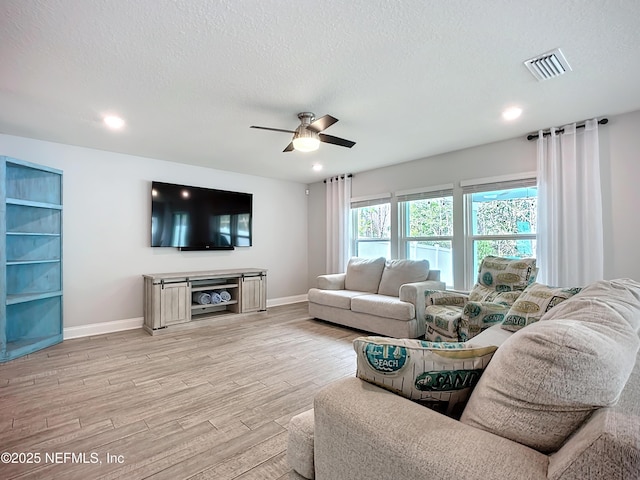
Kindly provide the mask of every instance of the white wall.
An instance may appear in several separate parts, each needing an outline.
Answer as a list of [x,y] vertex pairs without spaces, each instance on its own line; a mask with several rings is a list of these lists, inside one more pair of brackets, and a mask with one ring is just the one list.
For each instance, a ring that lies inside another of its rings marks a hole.
[[605,278],[632,278],[640,281],[640,114],[640,110],[628,114],[611,117],[608,125],[600,128],[600,147],[602,166],[603,212],[605,231]]
[[[163,161],[5,135],[0,135],[0,155],[5,155],[63,170],[63,242],[64,328],[143,317],[143,274],[251,267],[268,269],[268,299],[281,299],[305,294],[307,290],[307,200],[304,184],[283,181]],[[227,251],[183,252],[175,248],[150,248],[150,184],[151,180],[253,193],[253,246]]]
[[[600,127],[600,145],[605,232],[605,278],[629,277],[640,280],[640,248],[636,247],[640,239],[640,216],[637,212],[640,202],[640,110],[629,114],[609,117],[609,125]],[[452,152],[384,168],[355,173],[352,182],[352,197],[358,197],[422,187],[454,183],[455,210],[454,215],[456,219],[454,245],[462,241],[462,201],[462,194],[459,184],[464,180],[536,171],[536,142],[521,137],[513,139]],[[324,184],[318,183],[310,185],[309,207],[310,217],[316,219],[309,223],[309,284],[314,285],[316,276],[324,273],[325,246],[324,205]],[[454,260],[454,272],[456,279],[456,288],[464,288],[460,281],[464,276],[464,266],[460,258]],[[463,251],[460,244],[458,251]]]

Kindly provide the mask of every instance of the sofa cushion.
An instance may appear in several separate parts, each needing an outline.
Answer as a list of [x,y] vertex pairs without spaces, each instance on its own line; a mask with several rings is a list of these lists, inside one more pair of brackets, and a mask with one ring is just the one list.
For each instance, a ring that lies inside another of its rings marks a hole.
[[498,292],[520,290],[524,290],[528,284],[534,280],[536,267],[536,258],[530,258],[508,259],[507,258],[492,256],[486,256],[483,260],[479,268],[477,282]]
[[353,311],[382,317],[408,321],[415,319],[415,307],[412,303],[399,300],[399,298],[384,295],[374,294],[367,294],[354,297],[351,301],[351,310]]
[[415,260],[401,259],[399,260],[387,260],[384,267],[381,278],[378,290],[379,294],[399,297],[399,291],[402,284],[425,281],[429,274],[429,262],[426,260]]
[[476,348],[467,343],[437,343],[411,339],[396,339],[372,336],[356,338],[353,343],[357,356],[357,377],[399,394],[405,397],[448,414],[455,414],[457,410],[456,405],[466,402],[477,381],[496,350],[494,346]]
[[523,444],[543,452],[554,452],[597,408],[613,405],[617,400],[631,372],[640,343],[637,332],[640,321],[640,284],[632,281],[601,281],[586,287],[579,293],[552,309],[537,322],[515,333],[502,344],[476,387],[461,418],[462,422]]
[[361,291],[373,293],[377,293],[379,287],[380,281],[385,264],[385,258],[381,257],[374,259],[367,259],[354,257],[349,260],[346,271],[345,284],[345,288],[348,290]]
[[581,287],[571,288],[555,288],[534,282],[526,288],[510,308],[502,324],[502,328],[511,331],[516,331],[526,326],[539,320],[549,310],[565,300],[580,292]]
[[351,302],[352,298],[362,295],[367,295],[367,292],[344,290],[324,290],[315,288],[311,288],[308,293],[308,301],[319,304],[343,309],[350,310],[351,308]]

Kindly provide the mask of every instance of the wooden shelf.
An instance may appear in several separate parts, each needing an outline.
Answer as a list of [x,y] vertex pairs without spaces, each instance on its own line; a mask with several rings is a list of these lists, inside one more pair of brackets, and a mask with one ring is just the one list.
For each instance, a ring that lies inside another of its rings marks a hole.
[[198,286],[194,286],[192,283],[191,292],[214,290],[222,290],[236,288],[240,285],[236,283],[227,283],[225,284],[213,284]]
[[7,157],[0,157],[0,200],[3,204],[4,212],[0,222],[0,362],[11,360],[62,341],[62,171]]

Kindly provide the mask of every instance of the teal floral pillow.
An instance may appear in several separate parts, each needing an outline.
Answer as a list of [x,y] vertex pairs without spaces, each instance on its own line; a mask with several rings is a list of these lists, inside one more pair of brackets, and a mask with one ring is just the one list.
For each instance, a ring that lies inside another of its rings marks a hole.
[[400,339],[371,336],[356,338],[353,343],[357,356],[357,377],[451,416],[456,416],[460,414],[472,391],[497,348],[493,346],[487,347],[474,347],[468,343],[456,342],[432,342],[414,339]]

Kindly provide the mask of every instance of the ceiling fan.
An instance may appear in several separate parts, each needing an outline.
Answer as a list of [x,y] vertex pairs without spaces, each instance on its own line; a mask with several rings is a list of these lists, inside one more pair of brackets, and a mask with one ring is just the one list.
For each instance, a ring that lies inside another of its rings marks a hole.
[[289,152],[295,150],[306,152],[317,150],[320,142],[328,143],[350,148],[354,146],[356,142],[325,134],[320,133],[338,121],[338,119],[330,115],[325,115],[315,120],[315,114],[311,112],[302,112],[297,115],[301,122],[295,131],[275,128],[256,126],[251,126],[250,128],[292,133],[294,138],[282,152]]

